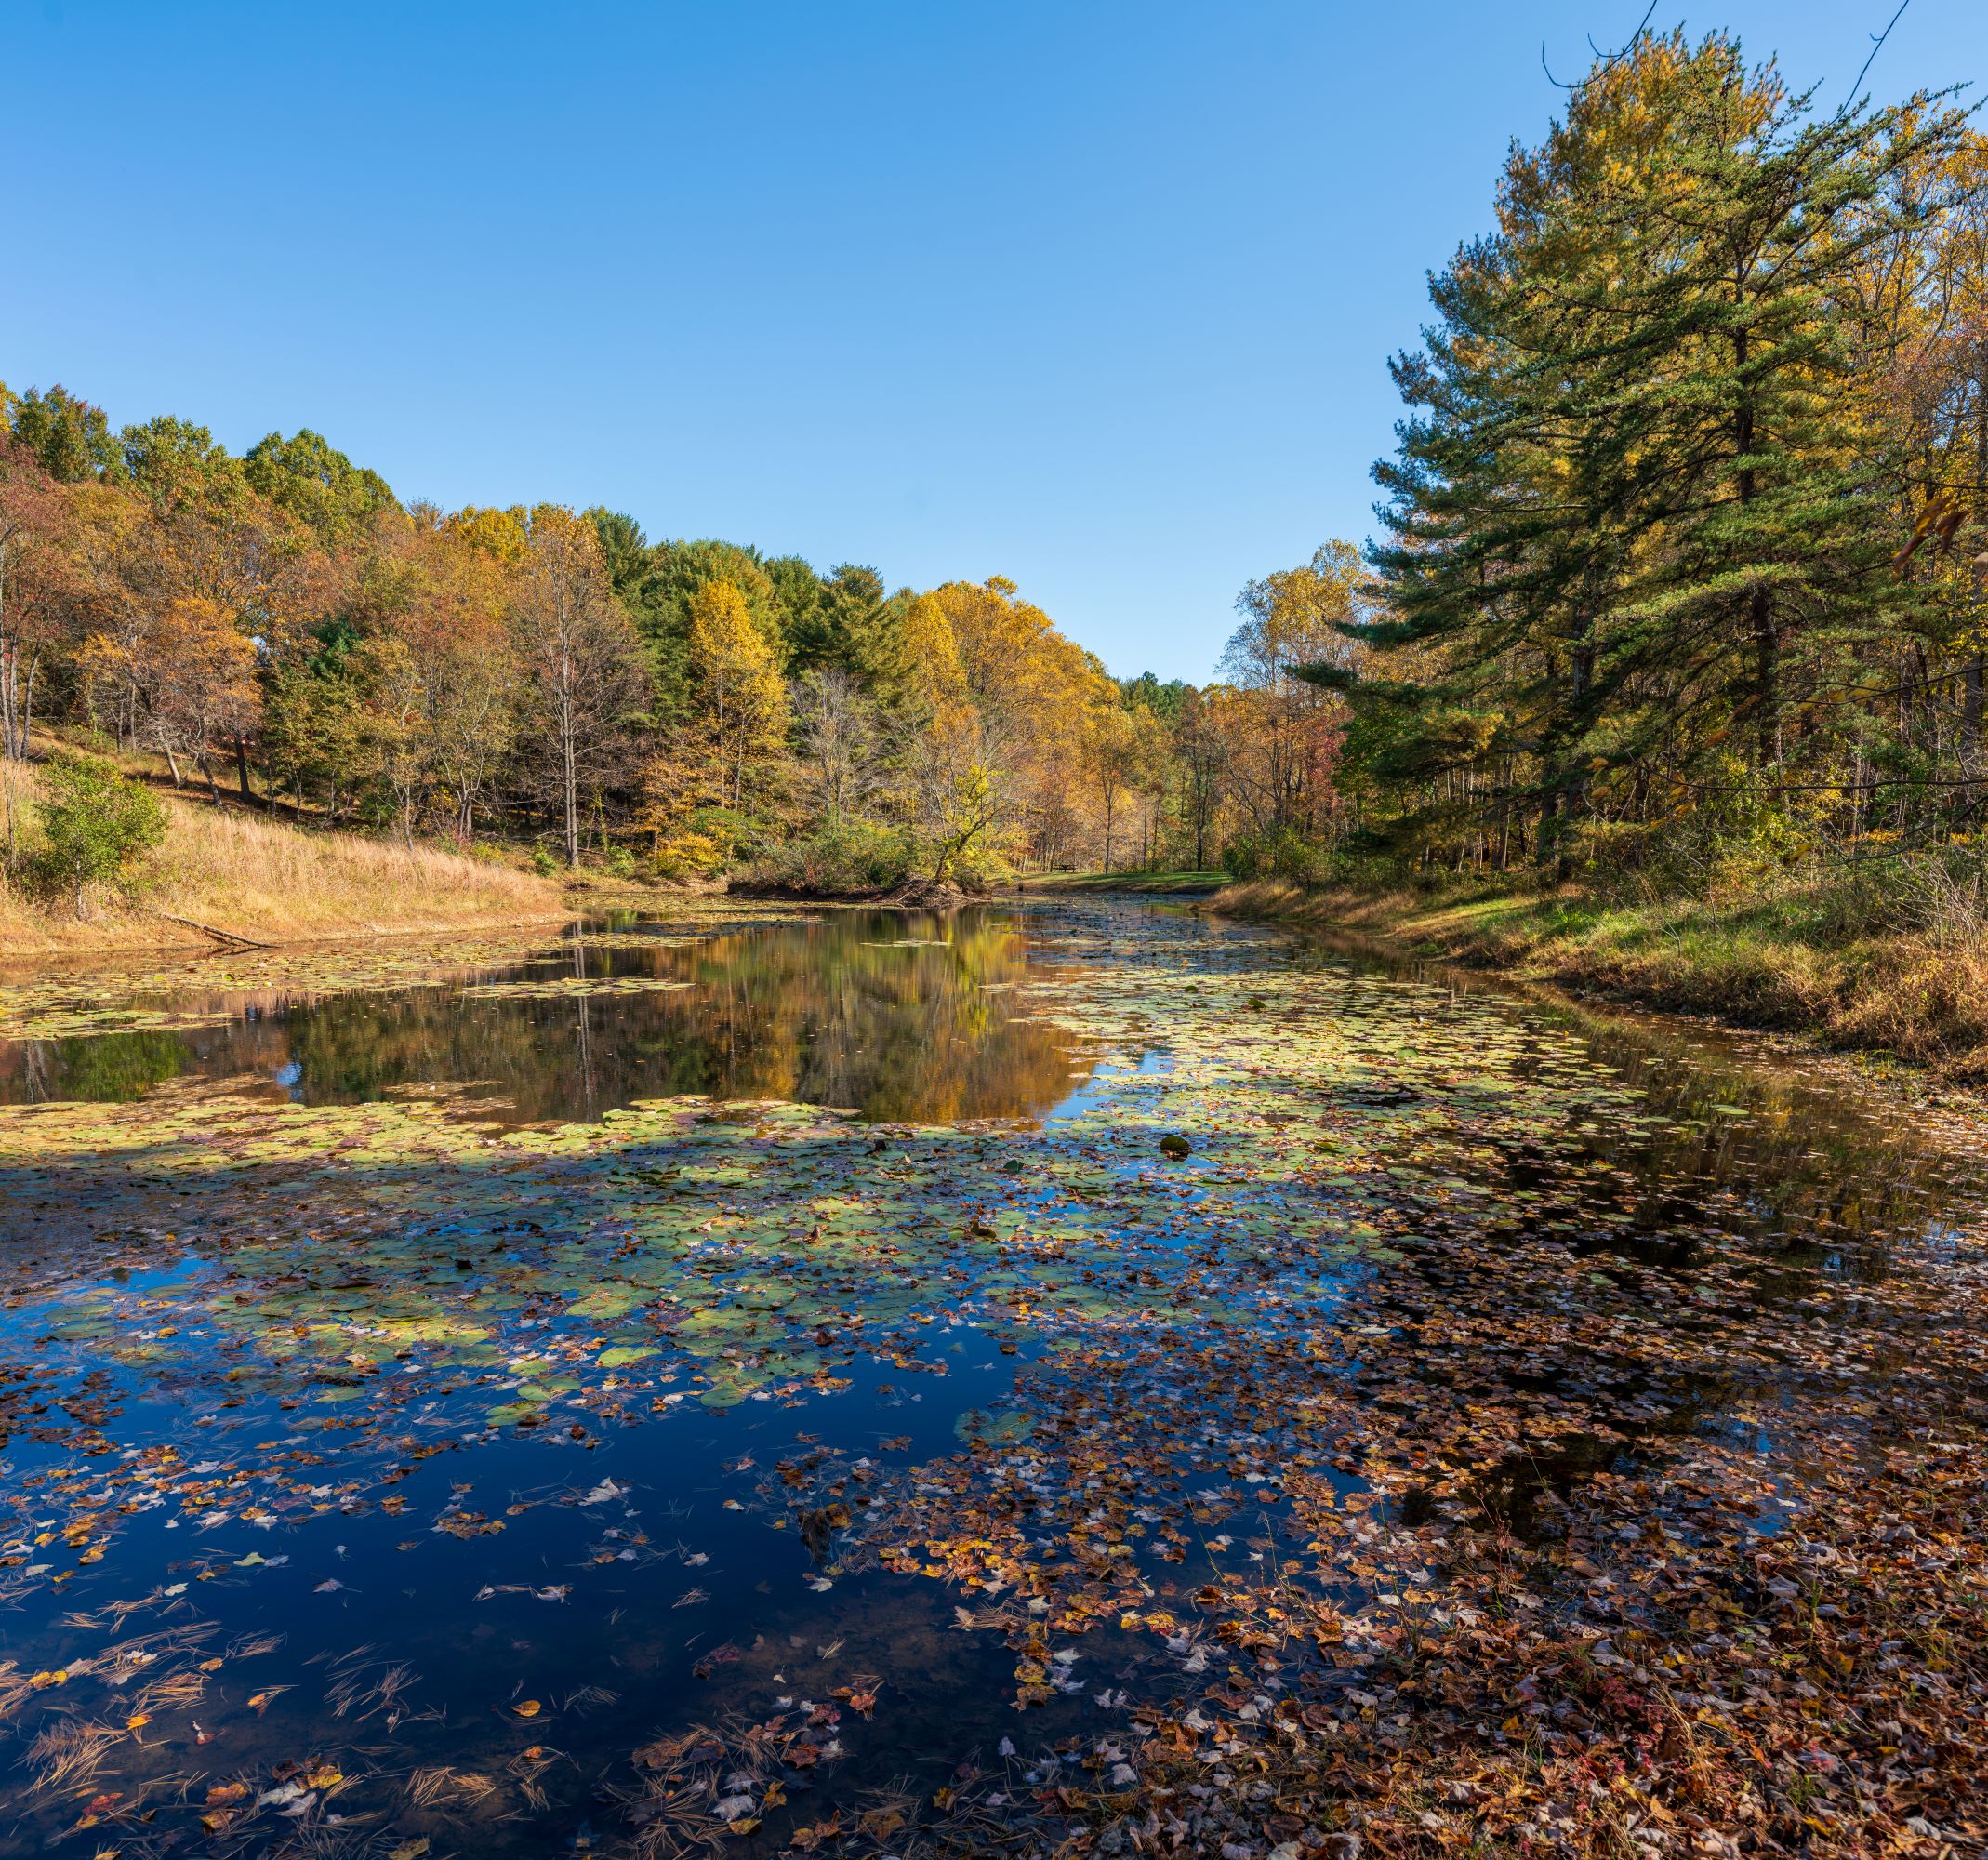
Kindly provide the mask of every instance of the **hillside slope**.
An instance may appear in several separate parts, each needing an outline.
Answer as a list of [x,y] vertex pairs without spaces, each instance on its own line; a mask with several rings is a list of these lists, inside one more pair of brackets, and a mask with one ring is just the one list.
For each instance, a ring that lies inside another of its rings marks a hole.
[[305,830],[231,808],[170,798],[167,834],[126,899],[99,895],[80,920],[70,903],[0,888],[0,955],[16,956],[211,945],[195,924],[210,925],[254,942],[478,928],[561,920],[567,913],[558,880],[448,852],[345,832]]

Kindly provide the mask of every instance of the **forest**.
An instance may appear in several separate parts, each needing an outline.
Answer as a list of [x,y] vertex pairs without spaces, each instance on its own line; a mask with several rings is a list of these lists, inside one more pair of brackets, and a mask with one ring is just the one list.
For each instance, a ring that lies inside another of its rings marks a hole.
[[[628,514],[552,505],[447,511],[408,500],[309,429],[231,455],[204,426],[170,415],[124,426],[63,387],[0,394],[0,740],[21,759],[34,725],[154,764],[163,781],[308,821],[530,852],[542,871],[593,864],[618,877],[747,877],[808,893],[883,892],[910,879],[976,885],[1018,871],[1206,869],[1315,883],[1366,874],[1486,873],[1684,890],[1909,857],[1948,872],[1981,827],[1983,665],[1988,638],[1988,145],[1955,94],[1825,112],[1718,33],[1691,44],[1679,32],[1597,64],[1538,147],[1515,146],[1495,190],[1495,224],[1431,277],[1432,322],[1392,365],[1404,406],[1396,453],[1378,463],[1380,535],[1249,580],[1209,684],[1116,677],[1002,576],[893,591],[873,566],[829,568],[716,538],[652,541]],[[8,804],[9,864],[31,858]]]
[[[1289,676],[1283,655],[1330,644],[1322,622],[1356,614],[1364,570],[1348,549],[1250,591],[1226,684],[1202,691],[1147,676],[1119,682],[1005,578],[889,591],[874,568],[844,564],[823,575],[802,560],[715,539],[651,541],[626,513],[559,507],[440,509],[398,498],[314,432],[271,435],[238,458],[192,421],[167,416],[114,430],[105,411],[58,387],[7,397],[8,443],[0,468],[0,724],[10,758],[26,758],[34,725],[58,724],[72,743],[154,760],[174,787],[313,822],[474,846],[482,838],[528,843],[542,870],[594,863],[621,877],[745,873],[812,892],[884,890],[911,878],[974,885],[1013,870],[1206,863],[1240,821],[1321,829],[1334,807],[1327,755],[1339,700]],[[1284,609],[1305,603],[1305,631],[1293,635]]]
[[1689,883],[1730,863],[1752,870],[1950,844],[1980,831],[1988,487],[1988,147],[1955,93],[1824,112],[1720,34],[1692,45],[1681,34],[1644,37],[1569,91],[1562,118],[1537,148],[1516,147],[1498,185],[1496,226],[1434,275],[1424,344],[1393,363],[1405,410],[1397,453],[1377,467],[1384,536],[1371,552],[1380,608],[1307,675],[1349,698],[1341,780],[1370,806],[1362,830],[1421,864],[1662,874]]

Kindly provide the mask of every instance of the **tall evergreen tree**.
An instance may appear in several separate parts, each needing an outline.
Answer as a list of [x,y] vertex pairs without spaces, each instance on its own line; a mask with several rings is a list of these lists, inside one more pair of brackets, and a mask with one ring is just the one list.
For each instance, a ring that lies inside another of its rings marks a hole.
[[1356,702],[1394,705],[1406,725],[1386,734],[1398,766],[1453,793],[1458,770],[1524,769],[1550,840],[1590,804],[1590,779],[1604,770],[1689,780],[1730,753],[1730,724],[1740,721],[1756,770],[1784,767],[1793,704],[1810,740],[1833,649],[1898,624],[1912,594],[1883,572],[1890,545],[1878,498],[1882,465],[1835,301],[1846,276],[1912,206],[1889,179],[1961,138],[1961,114],[1925,96],[1886,112],[1851,107],[1818,121],[1769,67],[1748,72],[1736,44],[1717,34],[1691,48],[1680,35],[1641,39],[1627,57],[1597,66],[1538,151],[1514,151],[1500,193],[1498,233],[1466,247],[1431,286],[1438,317],[1419,353],[1397,359],[1394,373],[1409,405],[1396,458],[1377,467],[1389,538],[1371,554],[1390,596],[1386,621],[1347,629],[1372,645],[1428,647],[1434,676],[1363,693]]

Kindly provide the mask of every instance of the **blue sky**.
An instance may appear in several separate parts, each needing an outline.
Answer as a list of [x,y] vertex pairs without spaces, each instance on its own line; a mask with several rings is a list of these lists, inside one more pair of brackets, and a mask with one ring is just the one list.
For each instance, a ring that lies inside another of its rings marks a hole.
[[[133,5],[16,0],[7,7],[10,79],[1,116],[0,377],[16,389],[60,380],[126,421],[166,410],[205,420],[233,447],[310,424],[409,496],[451,505],[552,499],[630,510],[654,537],[719,535],[815,561],[873,563],[892,585],[1006,573],[1120,673],[1206,676],[1244,580],[1372,529],[1370,462],[1392,442],[1387,353],[1416,336],[1427,271],[1487,221],[1493,179],[1509,138],[1537,139],[1556,107],[1540,48],[1564,78],[1635,27],[1637,4],[954,4],[657,7]],[[1725,25],[1834,102],[1849,86],[1896,0],[1735,0],[1722,9],[1660,7],[1655,24]],[[1871,72],[1876,95],[1988,75],[1988,7],[1979,0],[1913,0]]]

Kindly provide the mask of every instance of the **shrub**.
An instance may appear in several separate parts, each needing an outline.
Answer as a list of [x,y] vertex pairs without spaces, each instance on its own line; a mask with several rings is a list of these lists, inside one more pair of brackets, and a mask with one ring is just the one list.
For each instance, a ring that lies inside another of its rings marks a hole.
[[887,890],[904,882],[912,872],[916,848],[903,831],[859,822],[824,827],[773,849],[753,864],[749,876],[756,883],[829,896]]
[[1222,865],[1232,878],[1244,882],[1275,877],[1302,884],[1319,884],[1338,876],[1336,856],[1331,848],[1306,839],[1287,827],[1264,834],[1240,834],[1223,849]]
[[610,876],[619,880],[633,880],[636,872],[635,857],[627,847],[616,844],[608,846],[603,860],[604,869]]
[[43,844],[35,860],[37,877],[49,892],[72,894],[77,917],[85,915],[87,890],[91,885],[116,883],[164,839],[166,822],[165,805],[148,788],[124,777],[114,764],[99,756],[72,753],[56,758],[42,773],[45,798],[39,810]]
[[990,890],[1011,882],[1014,875],[1011,865],[997,847],[980,842],[955,857],[951,865],[950,876],[955,883],[968,892]]
[[538,844],[532,848],[531,862],[534,871],[542,876],[554,876],[563,870],[563,863],[549,846]]
[[694,833],[680,833],[661,843],[656,849],[652,863],[656,876],[666,881],[687,882],[707,881],[722,872],[727,862],[724,848],[708,837]]

